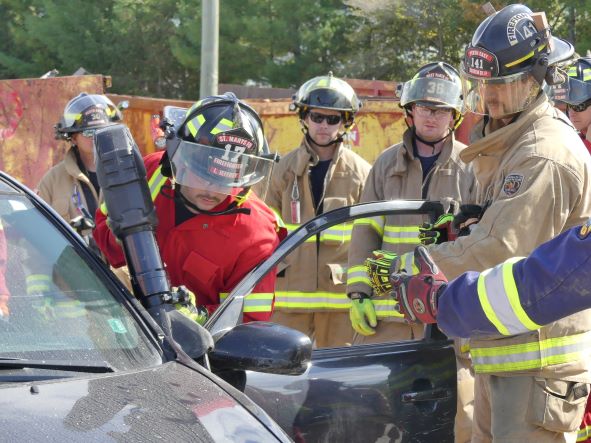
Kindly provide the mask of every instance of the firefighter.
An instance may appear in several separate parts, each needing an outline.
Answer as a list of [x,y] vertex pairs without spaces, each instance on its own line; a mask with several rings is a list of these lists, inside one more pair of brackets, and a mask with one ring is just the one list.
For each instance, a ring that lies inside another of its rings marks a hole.
[[[433,62],[421,67],[413,78],[402,86],[400,105],[404,111],[408,127],[403,136],[403,142],[389,148],[380,155],[371,169],[361,200],[361,202],[397,199],[423,199],[441,201],[447,205],[446,210],[454,212],[462,202],[471,202],[475,196],[475,182],[472,170],[459,159],[459,154],[466,146],[454,139],[454,132],[462,120],[462,109],[461,84],[458,72],[449,64],[442,62]],[[350,319],[356,333],[354,344],[375,343],[396,340],[419,339],[423,337],[423,326],[406,323],[395,309],[394,303],[388,295],[372,290],[364,262],[376,250],[388,254],[399,254],[412,250],[419,242],[419,228],[424,222],[423,216],[381,216],[355,221],[349,257],[347,293],[351,299]],[[456,348],[458,357],[458,400],[455,432],[460,442],[469,440],[472,419],[473,380],[468,357],[459,343]]]
[[566,104],[567,114],[572,123],[575,127],[588,150],[591,152],[591,58],[587,57],[581,57],[568,69],[568,98],[563,100]]
[[[274,169],[267,203],[280,214],[290,231],[295,230],[301,224],[322,213],[358,202],[370,168],[369,164],[345,145],[346,134],[353,127],[355,115],[361,105],[352,87],[347,82],[330,75],[316,77],[303,84],[295,94],[291,108],[297,112],[304,135],[301,145],[283,157]],[[333,227],[308,241],[286,259],[286,268],[279,273],[277,281],[275,310],[271,321],[291,327],[309,335],[318,348],[341,346],[351,342],[353,333],[348,317],[349,301],[345,293],[345,271],[351,233],[351,223]]]
[[[472,164],[480,187],[477,201],[484,209],[471,226],[470,233],[453,241],[427,247],[433,260],[448,278],[455,278],[467,270],[481,271],[511,257],[528,254],[538,245],[560,233],[585,222],[591,214],[590,183],[591,165],[584,146],[568,120],[550,104],[542,88],[543,82],[556,83],[562,82],[553,66],[571,57],[574,52],[572,45],[551,35],[543,14],[535,15],[525,5],[509,5],[485,19],[479,26],[465,52],[461,74],[465,102],[469,110],[485,115],[484,136],[461,153],[462,160]],[[573,383],[591,383],[590,360],[582,357],[591,350],[587,336],[591,333],[591,312],[584,311],[531,332],[493,340],[479,338],[470,340],[470,351],[475,372],[474,424],[472,430],[472,441],[570,441],[580,423],[585,405],[571,407],[567,402]],[[409,256],[396,259],[395,263],[408,263]],[[417,272],[416,267],[401,265],[412,274]],[[503,289],[490,287],[491,295]]]
[[[405,271],[390,275],[394,298],[399,301],[401,311],[407,320],[425,323],[438,323],[439,328],[450,337],[479,337],[498,338],[531,332],[583,310],[591,308],[591,294],[588,288],[591,281],[591,269],[588,264],[591,259],[591,218],[584,225],[572,228],[538,247],[526,258],[519,257],[511,258],[496,266],[481,272],[469,271],[448,283],[424,247],[418,247],[414,254],[419,274],[409,275]],[[585,412],[585,420],[578,432],[577,442],[588,442],[591,438],[591,415],[589,404]],[[570,401],[565,403],[569,408],[573,402],[579,405],[589,384],[573,382]],[[574,347],[573,352],[580,352]],[[581,391],[577,392],[577,384]]]
[[[100,190],[96,174],[93,140],[94,131],[120,121],[123,115],[106,95],[88,94],[83,92],[70,100],[65,106],[62,117],[55,126],[55,139],[67,141],[70,145],[63,160],[49,170],[42,178],[38,186],[38,195],[43,199],[65,220],[84,237],[90,248],[100,255],[101,254],[91,236],[91,232],[94,227],[94,215],[98,206]],[[52,291],[53,281],[51,269],[45,269],[32,259],[30,263],[24,264],[28,271],[26,282],[28,295],[47,294]],[[115,272],[121,281],[129,287],[129,278],[126,269]]]
[[[413,199],[469,201],[473,198],[475,184],[472,171],[459,158],[459,154],[466,146],[454,139],[454,131],[462,120],[461,82],[457,71],[447,63],[435,62],[421,67],[413,78],[403,85],[400,102],[406,117],[408,128],[404,133],[402,142],[387,149],[376,160],[370,172],[361,198],[362,202],[398,199]],[[352,300],[350,314],[352,325],[357,333],[355,343],[369,343],[422,337],[423,329],[410,327],[394,309],[394,305],[388,296],[374,296],[364,263],[374,250],[384,250],[399,254],[412,250],[419,242],[419,227],[423,222],[422,216],[380,216],[376,218],[355,220],[348,262],[347,294]],[[380,320],[376,325],[374,321],[376,317]]]
[[[158,223],[155,233],[157,242],[172,285],[185,285],[193,294],[195,305],[202,306],[211,314],[239,281],[253,268],[271,255],[278,244],[283,231],[279,228],[275,214],[249,189],[266,181],[274,162],[270,155],[260,118],[254,110],[230,92],[220,96],[207,97],[194,104],[187,112],[184,121],[171,135],[165,151],[150,154],[144,158],[150,191],[155,207]],[[275,274],[268,274],[245,299],[244,320],[268,320],[272,310]],[[124,254],[107,224],[107,208],[103,204],[97,212],[94,238],[111,265],[117,267],[125,264]]]
[[113,103],[104,95],[82,93],[69,101],[65,107],[62,117],[55,127],[57,139],[65,140],[71,144],[66,153],[64,160],[53,167],[43,176],[38,186],[38,194],[64,219],[80,231],[86,225],[92,227],[94,214],[98,206],[98,198],[100,191],[96,175],[93,140],[94,131],[121,120],[121,113]]

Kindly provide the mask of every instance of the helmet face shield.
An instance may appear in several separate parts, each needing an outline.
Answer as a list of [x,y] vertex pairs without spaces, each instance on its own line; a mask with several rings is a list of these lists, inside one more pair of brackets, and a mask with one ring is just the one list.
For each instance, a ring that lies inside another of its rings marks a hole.
[[[266,158],[245,154],[241,146],[226,145],[226,149],[190,142],[182,140],[171,159],[173,167],[173,176],[176,182],[183,186],[196,189],[201,189],[227,195],[235,195],[237,190],[258,184],[270,176],[274,161]],[[258,192],[261,187],[257,186],[257,194],[263,199],[265,197]]]
[[569,77],[567,82],[560,85],[565,88],[567,92],[562,100],[564,102],[570,105],[578,105],[586,101],[591,99],[591,82],[587,82],[578,80],[574,78]]
[[528,71],[500,77],[475,77],[467,73],[462,65],[461,75],[464,103],[467,109],[477,114],[487,115],[495,119],[504,118],[520,112],[527,108],[536,98],[541,88],[539,84]]
[[90,95],[82,94],[69,102],[64,111],[61,123],[62,132],[80,132],[85,129],[89,129],[103,127],[121,119],[120,111],[116,107],[108,98],[102,95],[94,94]]
[[440,78],[426,77],[422,78],[416,78],[409,81],[404,84],[400,101],[400,105],[404,107],[409,104],[419,102],[427,102],[431,103],[435,106],[440,105],[444,107],[452,108],[459,112],[462,112],[461,88],[459,84]]

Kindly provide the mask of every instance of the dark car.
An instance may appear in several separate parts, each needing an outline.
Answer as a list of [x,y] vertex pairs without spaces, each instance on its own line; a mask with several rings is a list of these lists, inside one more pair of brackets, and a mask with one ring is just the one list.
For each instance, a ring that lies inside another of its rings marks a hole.
[[[453,345],[436,327],[427,327],[424,338],[420,340],[313,350],[311,367],[302,376],[292,376],[247,372],[242,378],[233,373],[233,380],[239,380],[240,386],[256,402],[297,442],[452,442],[454,418],[456,409],[456,369]],[[357,218],[391,214],[428,214],[433,220],[443,212],[440,203],[417,201],[391,201],[362,204],[335,210],[322,215],[305,224],[285,239],[272,256],[242,281],[211,319],[208,325],[214,337],[232,326],[223,322],[228,311],[239,310],[240,300],[252,290],[258,280],[280,263],[280,261],[307,239],[334,225]]]
[[[167,337],[139,303],[90,250],[79,236],[46,205],[28,190],[5,174],[0,174],[0,270],[4,275],[9,294],[8,305],[10,312],[0,318],[0,441],[173,441],[284,442],[290,440],[278,425],[245,395],[210,372],[206,355],[187,355]],[[210,353],[226,369],[251,369],[300,374],[307,366],[311,344],[289,329],[270,324],[238,325],[225,333],[226,339],[218,333],[217,350]],[[264,348],[253,346],[247,356],[232,354],[233,340],[243,343],[252,337],[269,337]],[[204,330],[189,339],[196,343],[212,341],[209,333]],[[230,308],[224,317],[226,322],[237,322]],[[164,348],[176,350],[171,357]]]

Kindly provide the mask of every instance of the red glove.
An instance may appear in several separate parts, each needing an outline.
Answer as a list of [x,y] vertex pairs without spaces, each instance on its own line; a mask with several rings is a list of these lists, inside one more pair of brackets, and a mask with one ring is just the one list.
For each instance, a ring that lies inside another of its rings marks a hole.
[[438,297],[441,290],[445,288],[447,284],[447,279],[435,264],[429,255],[425,247],[419,245],[414,252],[414,258],[415,264],[419,270],[418,274],[410,275],[405,272],[391,274],[392,292],[393,296],[398,302],[398,309],[404,316],[408,320],[412,322],[431,323],[436,323]]

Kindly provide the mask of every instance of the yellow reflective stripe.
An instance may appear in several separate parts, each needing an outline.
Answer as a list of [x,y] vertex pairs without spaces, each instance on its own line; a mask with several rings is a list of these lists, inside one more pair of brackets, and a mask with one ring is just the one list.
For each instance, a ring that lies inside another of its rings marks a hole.
[[520,301],[519,294],[513,274],[513,265],[522,259],[518,257],[510,259],[499,265],[484,272],[479,276],[477,288],[480,303],[486,316],[502,335],[514,335],[526,332],[540,328],[541,326],[531,320],[523,308]]
[[271,312],[274,298],[274,293],[251,293],[246,296],[244,304],[243,312]]
[[366,225],[372,227],[377,234],[382,237],[384,232],[385,216],[375,216],[377,217],[363,218],[356,219],[353,223],[354,226],[362,225]]
[[480,274],[477,284],[477,290],[479,301],[484,312],[489,321],[493,324],[502,335],[509,335],[508,331],[505,327],[500,321],[497,316],[489,301],[488,296],[486,289],[485,280],[487,276],[493,269],[488,269]]
[[586,82],[590,80],[591,80],[591,68],[587,68],[582,71],[583,77],[583,81]]
[[393,244],[420,244],[420,241],[418,237],[419,233],[419,226],[395,226],[387,225],[384,230],[383,241],[384,243]]
[[577,68],[576,66],[572,66],[568,69],[567,74],[568,76],[575,77],[577,74]]
[[350,267],[347,271],[347,285],[358,283],[362,283],[371,286],[371,281],[368,276],[367,269],[365,265],[356,265]]
[[193,137],[196,137],[198,131],[201,127],[205,121],[204,115],[200,114],[194,118],[189,121],[186,125],[190,132]]
[[353,225],[352,223],[343,223],[331,227],[325,230],[320,233],[320,240],[324,242],[350,242]]
[[51,284],[52,280],[51,276],[44,274],[31,274],[26,277],[26,287],[27,295],[32,295],[50,291]]
[[544,45],[546,44],[542,45],[538,48],[534,50],[522,57],[512,62],[505,64],[505,67],[511,67],[516,65],[534,56],[535,52],[538,52],[544,49],[546,45]]
[[477,343],[473,343],[470,351],[475,370],[480,373],[489,372],[503,372],[538,369],[551,365],[573,362],[588,358],[591,351],[591,333],[590,331],[570,336],[552,338],[528,343],[483,348],[479,347]]
[[[289,234],[290,234],[296,230],[302,225],[298,224],[293,224],[285,223],[284,226],[287,230]],[[316,236],[311,236],[304,241],[307,243],[316,242]]]
[[100,206],[100,210],[103,215],[106,216],[108,215],[108,211],[107,209],[106,202],[102,202]]
[[590,436],[591,438],[591,425],[589,425],[584,428],[578,430],[577,435],[577,442],[581,442],[587,440]]
[[372,299],[377,318],[389,318],[393,317],[398,318],[404,318],[404,315],[398,312],[396,308],[397,302],[393,299]]
[[154,172],[150,178],[148,184],[152,201],[155,201],[162,187],[165,183],[168,177],[163,176],[161,172],[161,166],[159,166]]
[[57,317],[66,318],[76,318],[84,316],[86,311],[85,311],[83,303],[77,300],[70,300],[68,301],[56,301],[52,307]]
[[312,309],[340,309],[345,310],[350,308],[350,300],[344,293],[318,292],[277,291],[275,293],[275,308],[289,308]]
[[543,325],[540,325],[531,320],[523,308],[520,301],[519,294],[513,274],[513,265],[523,258],[516,257],[508,260],[502,265],[503,281],[506,293],[514,313],[524,327],[530,330],[538,330]]
[[230,120],[223,118],[218,123],[210,132],[213,135],[230,130],[234,127],[234,123]]
[[414,261],[414,252],[408,252],[400,256],[400,270],[404,269],[408,274],[415,275],[419,273],[419,270]]
[[283,220],[281,214],[277,208],[271,207],[270,209],[272,210],[275,215],[276,219],[276,224],[277,222],[278,227],[287,229],[287,225]]

